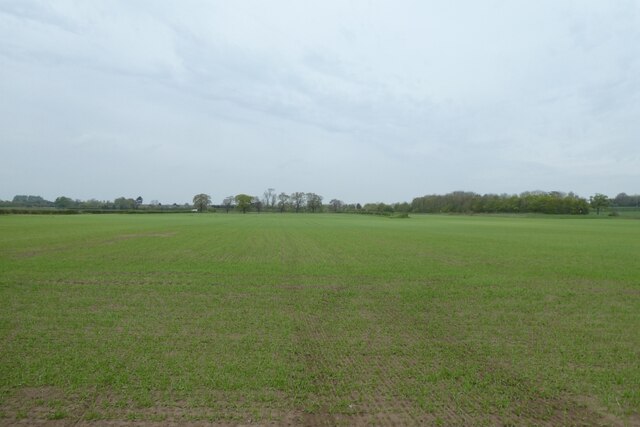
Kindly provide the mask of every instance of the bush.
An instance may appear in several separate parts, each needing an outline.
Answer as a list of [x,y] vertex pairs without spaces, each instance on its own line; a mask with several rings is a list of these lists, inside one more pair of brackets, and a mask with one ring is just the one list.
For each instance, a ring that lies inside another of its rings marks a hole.
[[388,217],[393,219],[395,218],[402,219],[406,218],[410,218],[408,213],[406,212],[399,212],[401,213],[397,213],[390,216]]
[[17,208],[4,208],[0,210],[0,215],[4,214],[31,215],[63,215],[78,214],[79,212],[75,210],[43,209]]

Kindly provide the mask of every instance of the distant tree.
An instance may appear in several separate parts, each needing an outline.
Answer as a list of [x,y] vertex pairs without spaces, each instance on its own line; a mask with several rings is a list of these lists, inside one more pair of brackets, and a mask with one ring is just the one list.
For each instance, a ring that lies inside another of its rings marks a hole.
[[290,197],[291,203],[297,214],[299,211],[303,206],[306,200],[306,196],[305,193],[301,192],[293,192]]
[[234,207],[235,203],[235,197],[233,196],[227,196],[223,201],[223,205],[225,209],[226,213],[228,213],[230,209],[231,209]]
[[632,195],[629,195],[623,192],[618,194],[613,200],[614,206],[623,207],[640,207],[640,195],[636,194]]
[[409,212],[411,211],[411,207],[408,202],[404,202],[402,203],[397,203],[393,206],[393,210],[396,212]]
[[271,208],[274,208],[276,203],[277,197],[276,192],[275,194],[275,189],[271,189],[273,190],[273,194],[271,196],[271,203],[270,201]]
[[15,195],[13,198],[12,203],[18,205],[27,205],[29,198],[34,196],[20,195]]
[[256,210],[259,214],[261,212],[264,205],[262,201],[261,201],[259,197],[253,197],[251,203],[251,204]]
[[283,192],[277,196],[278,200],[277,206],[278,206],[280,213],[284,212],[289,204],[290,200],[290,196]]
[[116,209],[124,210],[133,209],[135,208],[136,204],[135,200],[131,198],[120,197],[116,199],[115,199],[113,204]]
[[598,193],[590,197],[590,204],[592,208],[596,209],[597,216],[598,215],[600,214],[600,209],[608,207],[610,203],[609,199],[606,195]]
[[619,207],[626,206],[628,205],[628,201],[630,198],[630,196],[623,192],[616,195],[616,196],[612,201],[615,205]]
[[263,194],[264,198],[263,199],[264,207],[267,209],[276,207],[275,206],[276,200],[276,196],[275,189],[273,188],[268,188]]
[[57,208],[62,209],[68,209],[74,206],[75,204],[74,200],[68,197],[62,196],[56,198],[54,202],[54,206]]
[[362,208],[361,204],[359,203],[357,203],[356,206],[356,210],[361,210]]
[[314,193],[308,193],[304,196],[306,197],[307,208],[312,212],[321,211],[322,207],[322,203],[323,197],[318,195]]
[[135,200],[136,201],[136,205],[140,206],[141,204],[142,206],[143,200],[142,196],[138,196]]
[[44,199],[40,196],[28,195],[16,195],[13,199],[12,204],[15,205],[29,207],[47,207],[54,206],[53,202],[48,201]]
[[364,211],[373,213],[378,212],[378,204],[376,203],[365,203],[363,207],[363,209]]
[[250,209],[253,198],[252,196],[244,194],[239,194],[235,196],[236,207],[242,211],[244,213],[245,213]]
[[193,203],[195,210],[196,208],[198,212],[201,212],[206,211],[208,207],[211,203],[211,198],[212,197],[207,194],[201,193],[202,194],[198,194],[193,197]]
[[329,203],[331,207],[334,212],[337,212],[343,208],[341,207],[345,204],[340,200],[336,199],[332,199]]
[[393,212],[393,207],[384,203],[380,202],[381,203],[368,203],[364,205],[363,209],[367,212],[381,214],[388,214]]
[[84,209],[108,209],[113,207],[111,203],[107,201],[102,201],[95,199],[90,199],[86,201],[75,200],[76,205]]
[[[464,213],[519,213],[530,212],[550,214],[588,214],[588,200],[579,197],[572,193],[566,193],[558,191],[554,191],[547,193],[540,191],[524,192],[519,195],[499,194],[488,194],[480,195],[475,193],[458,191],[442,195],[430,195],[414,198],[410,206],[403,207],[403,209],[409,208],[412,212],[435,213],[447,212]],[[396,206],[397,210],[401,206]]]

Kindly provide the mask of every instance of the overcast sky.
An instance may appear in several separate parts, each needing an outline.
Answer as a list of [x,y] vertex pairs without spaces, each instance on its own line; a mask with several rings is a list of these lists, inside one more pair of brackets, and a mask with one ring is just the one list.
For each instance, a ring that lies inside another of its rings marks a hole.
[[462,190],[484,193],[519,193],[526,190],[573,191],[585,197],[595,193],[640,193],[640,1],[593,0],[344,1],[180,1],[94,0],[60,1],[0,0],[0,199],[11,199],[16,194],[108,199],[124,196],[169,203],[190,201],[194,194],[206,192],[218,203],[227,195],[242,193],[261,195],[268,186],[284,192],[313,192],[347,202],[408,201],[420,195]]

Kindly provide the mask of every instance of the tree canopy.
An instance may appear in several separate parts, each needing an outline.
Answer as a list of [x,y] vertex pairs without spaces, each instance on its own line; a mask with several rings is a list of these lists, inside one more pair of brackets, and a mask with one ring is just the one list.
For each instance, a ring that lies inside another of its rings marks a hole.
[[235,196],[236,207],[244,213],[246,213],[250,208],[253,201],[254,197],[246,194],[239,194]]
[[290,199],[291,204],[295,210],[297,214],[301,208],[304,204],[306,199],[306,197],[305,193],[301,192],[295,192],[291,194]]
[[572,193],[550,192],[524,192],[519,195],[495,194],[488,194],[482,195],[471,192],[458,191],[442,195],[430,195],[414,198],[411,204],[412,212],[433,213],[534,213],[559,214],[589,214],[589,205],[586,199],[579,197]]
[[600,209],[608,207],[610,203],[609,197],[603,194],[598,193],[590,197],[590,203],[592,208],[596,209],[596,212],[598,216],[600,213]]
[[198,212],[202,212],[206,211],[208,207],[211,203],[211,196],[208,196],[210,195],[203,193],[202,193],[195,195],[193,198],[193,203],[194,207]]
[[[382,215],[390,215],[398,213],[531,213],[585,215],[592,209],[599,215],[602,209],[609,207],[631,209],[640,207],[640,194],[619,193],[612,199],[605,195],[598,193],[586,199],[571,192],[567,193],[556,191],[529,191],[518,194],[478,194],[473,192],[457,191],[445,194],[432,194],[414,198],[411,203],[401,202],[390,204],[380,202],[372,203],[346,203],[336,197],[323,205],[323,196],[310,192],[276,193],[275,188],[268,188],[261,197],[242,193],[225,197],[219,207],[224,208],[227,213],[234,208],[244,213],[254,210],[258,212],[283,212],[288,211],[317,213],[322,211]],[[150,204],[144,206],[142,195],[135,198],[121,196],[112,201],[91,199],[85,201],[65,196],[59,196],[53,201],[46,200],[40,196],[28,195],[17,195],[10,201],[0,201],[0,208],[28,208],[34,210],[60,210],[81,212],[118,210],[123,211],[182,211],[187,212],[195,208],[198,212],[205,212],[213,203],[210,195],[202,193],[193,197],[193,204],[185,203],[161,204],[156,200],[152,200]]]

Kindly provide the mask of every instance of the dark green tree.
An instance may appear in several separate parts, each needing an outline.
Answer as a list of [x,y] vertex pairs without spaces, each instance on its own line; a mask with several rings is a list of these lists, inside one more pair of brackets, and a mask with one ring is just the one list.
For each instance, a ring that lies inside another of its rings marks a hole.
[[71,198],[63,196],[61,196],[55,199],[54,203],[55,207],[61,209],[67,209],[72,207],[76,204],[75,203]]
[[42,207],[53,206],[53,203],[44,199],[40,196],[28,195],[16,195],[13,199],[12,204],[20,206],[29,207]]

